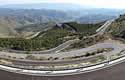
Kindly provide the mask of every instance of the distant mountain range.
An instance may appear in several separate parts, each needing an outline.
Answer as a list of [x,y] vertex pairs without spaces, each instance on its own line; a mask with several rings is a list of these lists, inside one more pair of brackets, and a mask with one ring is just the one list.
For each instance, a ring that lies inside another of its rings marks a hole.
[[16,29],[18,28],[22,31],[26,29],[26,31],[30,32],[31,31],[36,31],[44,29],[47,27],[47,28],[59,23],[70,22],[77,22],[86,24],[89,23],[94,23],[103,22],[103,21],[115,18],[120,14],[123,14],[124,12],[124,10],[112,9],[106,9],[90,8],[84,7],[84,8],[78,5],[70,4],[57,4],[53,3],[53,4],[48,3],[44,4],[43,3],[41,4],[28,4],[12,5],[8,5],[0,6],[0,37],[3,36],[14,36],[18,34]]
[[[60,11],[52,10],[30,10],[20,9],[18,10],[1,8],[0,11],[0,35],[5,36],[10,36],[14,34],[16,35],[18,35],[14,33],[16,33],[15,28],[20,28],[22,27],[31,25],[36,24],[52,23],[56,23],[63,22],[67,20],[68,21],[70,21],[72,18],[65,13]],[[46,26],[40,26],[44,28]]]
[[90,15],[86,16],[88,15],[84,16],[80,17],[81,18],[77,18],[77,22],[78,21],[81,23],[98,23],[103,21],[112,19],[116,17],[115,15],[111,15],[97,14],[92,14],[94,15]]

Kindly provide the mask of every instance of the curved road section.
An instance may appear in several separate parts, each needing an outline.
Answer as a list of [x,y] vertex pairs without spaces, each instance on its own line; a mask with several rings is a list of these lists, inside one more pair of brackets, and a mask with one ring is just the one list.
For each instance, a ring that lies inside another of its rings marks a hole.
[[[37,70],[19,69],[21,68],[7,67],[9,66],[0,65],[0,69],[3,70],[16,73],[29,75],[42,76],[59,76],[79,74],[93,71],[109,67],[120,63],[124,61],[125,61],[125,58],[123,54],[121,57],[113,60],[108,61],[110,60],[108,60],[104,62],[100,63],[90,66],[74,69],[62,70],[60,70],[56,71],[58,70],[49,71],[49,70],[47,71]],[[53,58],[54,56],[58,57],[71,56],[76,56],[76,54],[77,52],[77,55],[81,55],[82,53],[82,55],[86,52],[88,52],[96,50],[102,48],[113,48],[113,50],[107,53],[103,54],[103,55],[109,59],[110,59],[111,56],[119,53],[123,50],[125,50],[125,45],[121,44],[118,44],[114,42],[108,42],[96,44],[90,47],[78,50],[62,53],[58,53],[59,51],[63,49],[67,46],[68,46],[74,42],[79,40],[71,40],[73,41],[69,41],[61,45],[56,48],[53,49],[49,51],[50,50],[45,51],[46,54],[43,54],[42,57],[45,56],[43,57],[51,56],[52,58],[52,54],[49,53],[55,53],[56,51],[56,54],[53,54]],[[105,31],[114,20],[109,20],[111,21],[108,21],[101,27],[97,30],[97,35],[103,35]],[[25,54],[18,54],[14,53],[8,54],[10,53],[3,52],[4,54],[9,55],[21,56],[25,56]],[[34,51],[32,55],[37,56],[41,56],[40,51],[38,54],[34,54]]]
[[29,75],[42,76],[58,76],[71,75],[85,73],[97,70],[105,68],[110,67],[114,65],[118,64],[124,61],[125,61],[125,57],[121,57],[121,58],[114,60],[110,61],[95,65],[96,66],[92,66],[84,68],[70,70],[56,71],[41,71],[31,70],[21,69],[9,67],[1,65],[0,64],[0,69],[3,70],[16,73]]
[[[0,69],[5,70],[11,72],[22,74],[30,75],[43,76],[57,76],[68,75],[79,74],[93,71],[104,68],[117,64],[120,62],[124,61],[125,59],[124,55],[123,57],[119,58],[115,60],[103,62],[104,63],[99,63],[95,65],[84,67],[76,69],[59,70],[49,70],[51,71],[47,70],[46,71],[42,70],[44,71],[40,70],[39,71],[37,70],[32,70],[22,69],[10,67],[5,66],[1,65],[0,64]],[[96,44],[88,48],[79,50],[80,51],[75,51],[74,53],[78,52],[91,51],[95,50],[99,48],[113,48],[113,50],[111,52],[104,54],[107,58],[108,55],[108,57],[121,52],[123,50],[125,50],[125,46],[124,44],[120,44],[116,42],[116,44],[114,41],[114,44],[112,40],[111,42],[99,43],[101,44]],[[70,55],[70,57],[73,52],[74,51],[72,51],[71,50],[71,54],[69,52]],[[79,54],[81,54],[80,52]],[[37,55],[39,55],[38,53]],[[49,65],[49,62],[48,63]]]

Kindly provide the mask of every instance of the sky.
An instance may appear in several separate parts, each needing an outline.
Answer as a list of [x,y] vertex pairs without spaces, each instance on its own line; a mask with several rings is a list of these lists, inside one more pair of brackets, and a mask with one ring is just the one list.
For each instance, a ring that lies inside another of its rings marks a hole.
[[99,8],[97,7],[102,8],[112,8],[125,9],[125,0],[0,0],[0,5],[13,4],[23,4],[38,3],[67,3],[78,4],[82,6],[89,6]]

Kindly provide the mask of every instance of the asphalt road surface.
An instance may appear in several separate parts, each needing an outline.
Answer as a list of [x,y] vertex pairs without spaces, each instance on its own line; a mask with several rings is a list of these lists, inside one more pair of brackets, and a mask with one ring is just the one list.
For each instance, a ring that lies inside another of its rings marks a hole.
[[96,71],[88,73],[81,74],[77,75],[67,76],[50,77],[38,77],[34,76],[22,75],[8,72],[0,70],[0,80],[125,80],[125,62],[123,63],[121,63],[117,65],[111,67]]
[[107,68],[100,70],[95,71],[93,72],[81,74],[77,75],[67,76],[50,77],[43,77],[31,76],[18,74],[4,71],[0,70],[0,80],[125,80],[125,62],[123,63],[121,63],[117,65]]

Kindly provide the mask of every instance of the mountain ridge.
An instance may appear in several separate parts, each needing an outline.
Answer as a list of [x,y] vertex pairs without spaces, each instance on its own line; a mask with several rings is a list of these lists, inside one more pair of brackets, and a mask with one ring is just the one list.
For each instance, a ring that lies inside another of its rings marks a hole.
[[[86,24],[91,23],[95,23],[102,22],[109,19],[116,18],[118,14],[122,13],[122,10],[121,12],[113,10],[112,11],[106,10],[97,9],[93,10],[89,9],[90,10],[78,11],[66,11],[50,10],[46,9],[48,10],[42,9],[14,9],[4,8],[0,8],[0,35],[6,36],[15,35],[13,36],[17,35],[17,33],[16,29],[19,28],[25,31],[24,29],[28,30],[28,33],[30,29],[31,31],[30,32],[38,31],[39,29],[42,30],[40,29],[45,29],[45,27],[49,26],[51,27],[52,25],[48,23],[54,23],[59,24],[57,23],[74,22],[78,22]],[[98,12],[101,10],[103,12]],[[25,28],[23,27],[27,27],[27,29]],[[34,30],[31,30],[32,28]],[[104,15],[105,14],[107,15]],[[41,25],[42,24],[44,25]]]

